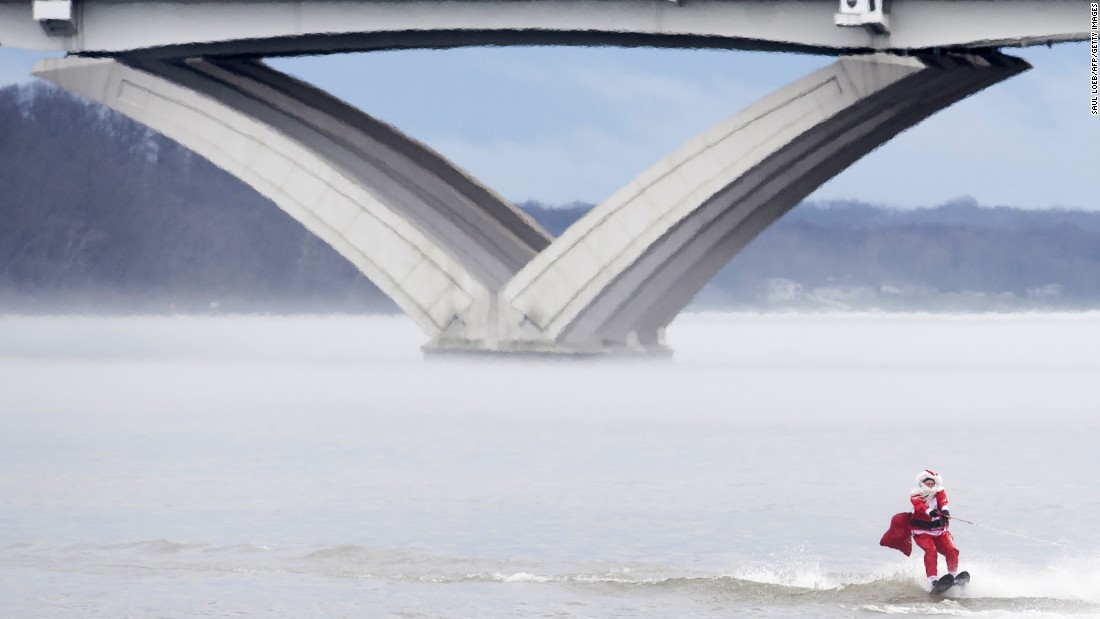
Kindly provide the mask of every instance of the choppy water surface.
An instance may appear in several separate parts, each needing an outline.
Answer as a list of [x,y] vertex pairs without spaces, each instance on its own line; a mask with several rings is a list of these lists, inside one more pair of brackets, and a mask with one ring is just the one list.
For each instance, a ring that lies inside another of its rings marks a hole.
[[[650,617],[948,615],[990,617],[1100,616],[1100,549],[1094,519],[1099,510],[1100,313],[1066,315],[966,316],[882,315],[686,315],[668,330],[677,357],[665,362],[531,363],[424,361],[417,349],[424,339],[407,319],[387,317],[0,318],[0,604],[9,617],[306,617]],[[928,597],[920,561],[876,545],[892,514],[906,509],[912,475],[927,466],[944,473],[955,514],[982,526],[953,525],[972,583],[967,592],[942,600]]]

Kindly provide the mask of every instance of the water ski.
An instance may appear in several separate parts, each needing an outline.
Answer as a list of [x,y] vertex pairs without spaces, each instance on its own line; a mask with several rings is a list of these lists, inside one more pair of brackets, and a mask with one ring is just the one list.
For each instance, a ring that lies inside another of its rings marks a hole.
[[935,581],[931,590],[931,594],[936,595],[941,595],[945,593],[954,586],[965,586],[970,580],[970,576],[968,572],[964,571],[953,577],[948,574]]

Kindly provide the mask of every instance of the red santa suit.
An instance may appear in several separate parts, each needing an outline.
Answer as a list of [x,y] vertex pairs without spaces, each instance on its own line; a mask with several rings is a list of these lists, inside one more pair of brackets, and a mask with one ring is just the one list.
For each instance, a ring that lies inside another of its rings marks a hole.
[[[911,494],[910,498],[913,508],[910,525],[914,543],[925,552],[924,559],[926,574],[933,581],[937,575],[937,553],[945,555],[948,571],[953,575],[957,574],[959,554],[949,530],[949,518],[943,516],[949,514],[947,495],[942,485],[942,479],[936,472],[925,470],[916,475],[917,487]],[[923,483],[930,478],[936,484],[930,488]]]

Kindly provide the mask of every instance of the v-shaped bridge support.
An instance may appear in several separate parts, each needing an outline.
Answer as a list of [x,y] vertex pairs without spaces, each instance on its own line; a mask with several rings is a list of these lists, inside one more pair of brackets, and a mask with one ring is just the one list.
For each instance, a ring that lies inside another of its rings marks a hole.
[[340,252],[398,304],[432,339],[425,349],[438,351],[591,354],[664,351],[663,329],[715,273],[760,232],[824,182],[894,136],[932,114],[980,90],[1030,68],[1025,61],[1000,54],[921,57],[877,54],[847,57],[777,91],[692,140],[656,164],[553,240],[528,216],[427,147],[321,91],[252,60],[131,61],[74,57],[43,60],[34,73],[67,89],[104,104],[172,138],[248,183]]

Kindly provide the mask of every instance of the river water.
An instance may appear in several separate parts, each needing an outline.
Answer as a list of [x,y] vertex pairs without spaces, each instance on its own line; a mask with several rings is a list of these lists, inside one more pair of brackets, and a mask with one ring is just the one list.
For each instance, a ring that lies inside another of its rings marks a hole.
[[[676,319],[667,335],[676,357],[660,362],[528,362],[423,360],[418,348],[425,338],[401,317],[0,317],[0,615],[7,617],[655,617],[944,615],[986,617],[1100,616],[1100,548],[1093,518],[1100,510],[1100,312],[1083,314],[946,316],[887,314],[689,314]],[[955,516],[977,523],[952,525],[972,585],[943,599],[929,597],[920,559],[877,546],[892,514],[906,510],[915,472],[927,466],[943,473]]]

